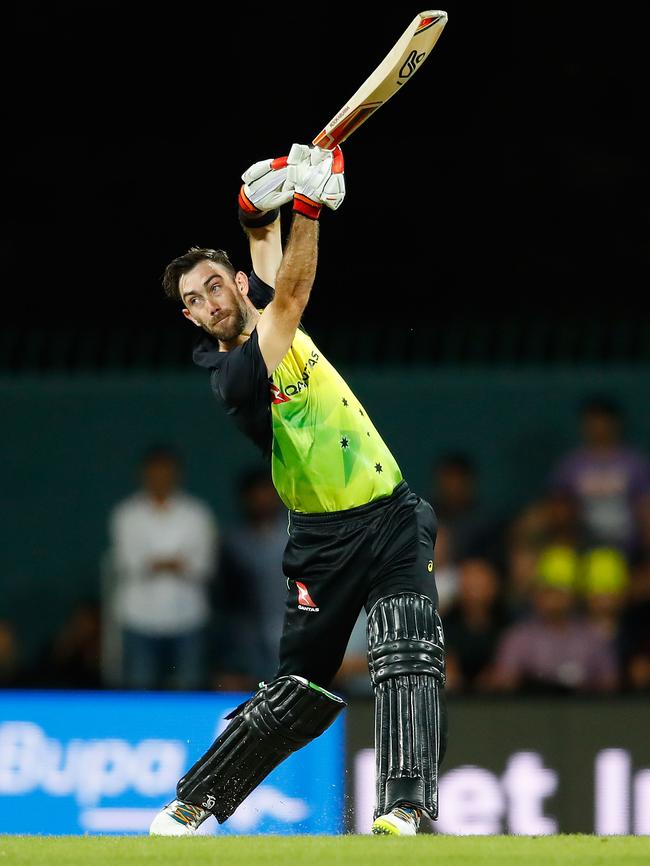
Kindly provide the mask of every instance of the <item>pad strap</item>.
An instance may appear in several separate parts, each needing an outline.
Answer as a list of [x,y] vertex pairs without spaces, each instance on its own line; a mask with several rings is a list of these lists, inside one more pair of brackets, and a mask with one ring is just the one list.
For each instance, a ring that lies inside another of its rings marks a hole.
[[444,684],[444,642],[440,618],[431,601],[428,597],[412,593],[403,593],[381,599],[373,607],[368,618],[368,656],[371,679],[374,685],[394,676],[413,674],[431,675]]

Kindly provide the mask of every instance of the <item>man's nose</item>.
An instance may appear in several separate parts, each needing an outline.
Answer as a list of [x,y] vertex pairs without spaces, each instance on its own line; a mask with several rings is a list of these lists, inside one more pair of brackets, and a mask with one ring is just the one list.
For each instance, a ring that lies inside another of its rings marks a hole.
[[209,315],[213,315],[218,312],[219,312],[220,308],[218,304],[216,303],[214,299],[209,299],[207,303],[208,307]]

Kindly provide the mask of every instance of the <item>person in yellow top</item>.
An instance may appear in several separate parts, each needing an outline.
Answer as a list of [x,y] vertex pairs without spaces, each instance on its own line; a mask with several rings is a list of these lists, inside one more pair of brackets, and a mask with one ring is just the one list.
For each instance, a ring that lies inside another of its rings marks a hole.
[[[167,265],[163,281],[166,295],[181,302],[183,315],[203,332],[194,350],[194,362],[210,371],[212,390],[227,413],[270,461],[273,482],[289,513],[289,537],[283,562],[288,588],[278,674],[231,714],[229,726],[178,783],[176,798],[159,812],[150,828],[153,835],[191,835],[211,814],[222,823],[277,764],[327,729],[346,703],[328,689],[341,664],[350,635],[362,606],[368,613],[368,657],[376,704],[377,801],[372,832],[389,835],[416,835],[422,813],[437,818],[438,768],[446,747],[446,716],[444,696],[444,641],[433,572],[433,554],[437,524],[431,505],[410,490],[395,460],[360,401],[300,325],[317,269],[319,218],[323,204],[336,211],[345,197],[343,153],[295,144],[287,157],[257,162],[244,173],[239,199],[239,217],[249,239],[253,269],[250,275],[235,269],[224,250],[193,248]],[[282,251],[280,207],[293,201],[293,215],[286,248]]]

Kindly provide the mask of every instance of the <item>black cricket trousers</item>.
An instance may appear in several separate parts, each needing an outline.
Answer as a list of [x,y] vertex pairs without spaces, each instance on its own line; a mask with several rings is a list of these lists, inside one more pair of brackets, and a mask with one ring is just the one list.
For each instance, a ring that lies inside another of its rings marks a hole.
[[278,675],[301,675],[317,685],[327,688],[339,670],[352,630],[363,606],[368,613],[379,599],[403,592],[414,592],[429,597],[437,608],[437,597],[433,565],[437,520],[430,504],[412,492],[403,480],[389,496],[350,510],[315,514],[289,513],[289,539],[282,562],[288,589],[280,654]]

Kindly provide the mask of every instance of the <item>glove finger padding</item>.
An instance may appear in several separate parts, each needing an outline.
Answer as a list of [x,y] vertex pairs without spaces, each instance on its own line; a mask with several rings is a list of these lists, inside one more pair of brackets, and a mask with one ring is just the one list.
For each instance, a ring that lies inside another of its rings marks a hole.
[[338,146],[332,152],[312,147],[309,164],[302,162],[295,169],[289,168],[290,176],[295,179],[294,210],[313,219],[317,219],[323,204],[335,211],[339,207],[345,197],[344,164],[342,150]]
[[292,190],[286,187],[288,157],[280,157],[272,160],[267,159],[255,163],[246,170],[242,176],[244,182],[239,195],[239,206],[246,213],[253,214],[278,208],[292,199]]
[[309,198],[316,203],[323,204],[320,200],[320,193],[323,189],[331,176],[331,165],[323,162],[315,166],[308,167],[296,184],[295,191]]
[[333,175],[326,183],[320,196],[323,204],[330,209],[335,210],[342,204],[346,193],[345,186],[345,181],[343,175]]
[[[321,148],[317,146],[310,147],[310,164],[313,166],[317,165],[324,161],[327,161],[330,157],[334,158],[335,154],[335,150],[329,150]],[[338,147],[339,152],[342,158],[342,153]]]
[[252,165],[242,174],[241,179],[248,184],[252,184],[271,172],[281,172],[286,166],[289,157],[281,157],[274,159],[267,159],[257,162]]
[[287,159],[289,166],[296,166],[303,163],[308,163],[311,159],[311,153],[313,149],[309,145],[305,145],[294,143],[291,148]]
[[341,148],[338,145],[332,152],[333,156],[331,172],[331,175],[327,181],[320,196],[323,204],[330,209],[335,210],[340,206],[344,199],[346,192],[344,174],[344,160]]
[[293,192],[297,186],[300,186],[310,168],[311,148],[307,145],[293,144],[288,156],[287,175],[287,184]]

